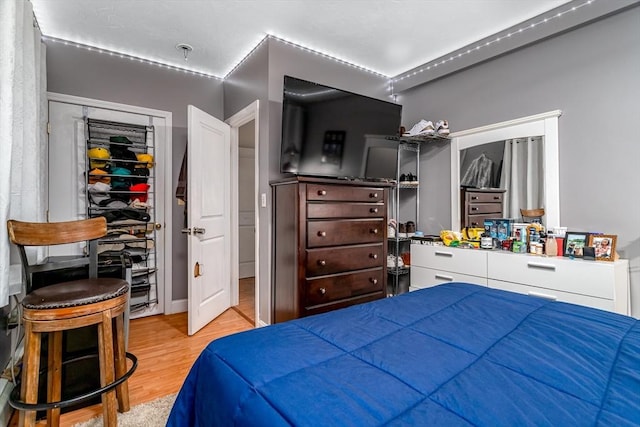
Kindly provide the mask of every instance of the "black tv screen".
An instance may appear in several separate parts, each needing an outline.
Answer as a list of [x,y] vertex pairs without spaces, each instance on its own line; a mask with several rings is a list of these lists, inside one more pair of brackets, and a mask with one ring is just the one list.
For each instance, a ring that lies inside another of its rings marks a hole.
[[280,166],[281,172],[303,175],[357,179],[393,180],[396,175],[396,162],[397,142],[383,137],[397,135],[401,121],[402,105],[396,104],[288,76],[284,76],[281,157]]

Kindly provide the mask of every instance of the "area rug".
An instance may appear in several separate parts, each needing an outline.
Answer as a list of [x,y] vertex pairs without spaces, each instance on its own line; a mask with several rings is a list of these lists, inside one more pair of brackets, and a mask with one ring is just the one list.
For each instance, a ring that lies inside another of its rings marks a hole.
[[[118,427],[165,427],[171,409],[177,394],[172,394],[146,403],[133,406],[127,413],[118,413],[118,418],[117,423]],[[102,415],[82,423],[75,424],[74,427],[101,427],[103,423]]]

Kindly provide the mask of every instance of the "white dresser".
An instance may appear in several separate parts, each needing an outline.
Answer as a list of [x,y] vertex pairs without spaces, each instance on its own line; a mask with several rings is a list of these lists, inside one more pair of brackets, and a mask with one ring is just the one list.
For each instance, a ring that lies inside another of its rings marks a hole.
[[454,281],[472,283],[549,299],[589,306],[630,316],[630,304],[629,269],[627,260],[620,260],[613,262],[599,262],[559,257],[547,257],[513,253],[496,250],[488,251],[416,244],[411,244],[411,282],[410,291]]

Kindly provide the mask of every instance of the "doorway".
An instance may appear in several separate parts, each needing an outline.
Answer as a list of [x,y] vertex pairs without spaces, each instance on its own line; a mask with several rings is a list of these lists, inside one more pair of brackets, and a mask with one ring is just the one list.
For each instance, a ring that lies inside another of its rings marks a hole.
[[238,237],[239,303],[235,307],[237,312],[255,325],[255,272],[256,240],[255,225],[256,209],[254,199],[256,193],[255,176],[255,119],[238,128],[238,167],[237,171],[238,193],[238,228],[237,233]]
[[259,171],[258,114],[259,102],[255,101],[225,121],[231,126],[232,174],[232,222],[231,227],[233,231],[232,246],[232,281],[231,304],[234,310],[256,326],[259,324],[259,228],[258,183]]

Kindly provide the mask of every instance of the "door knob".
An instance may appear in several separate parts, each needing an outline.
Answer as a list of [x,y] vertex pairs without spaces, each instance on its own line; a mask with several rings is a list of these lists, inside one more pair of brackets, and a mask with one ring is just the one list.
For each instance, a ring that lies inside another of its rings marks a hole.
[[191,235],[191,228],[183,228],[182,230],[181,228],[181,233],[184,234]]
[[206,230],[205,228],[193,227],[193,234],[205,234]]

